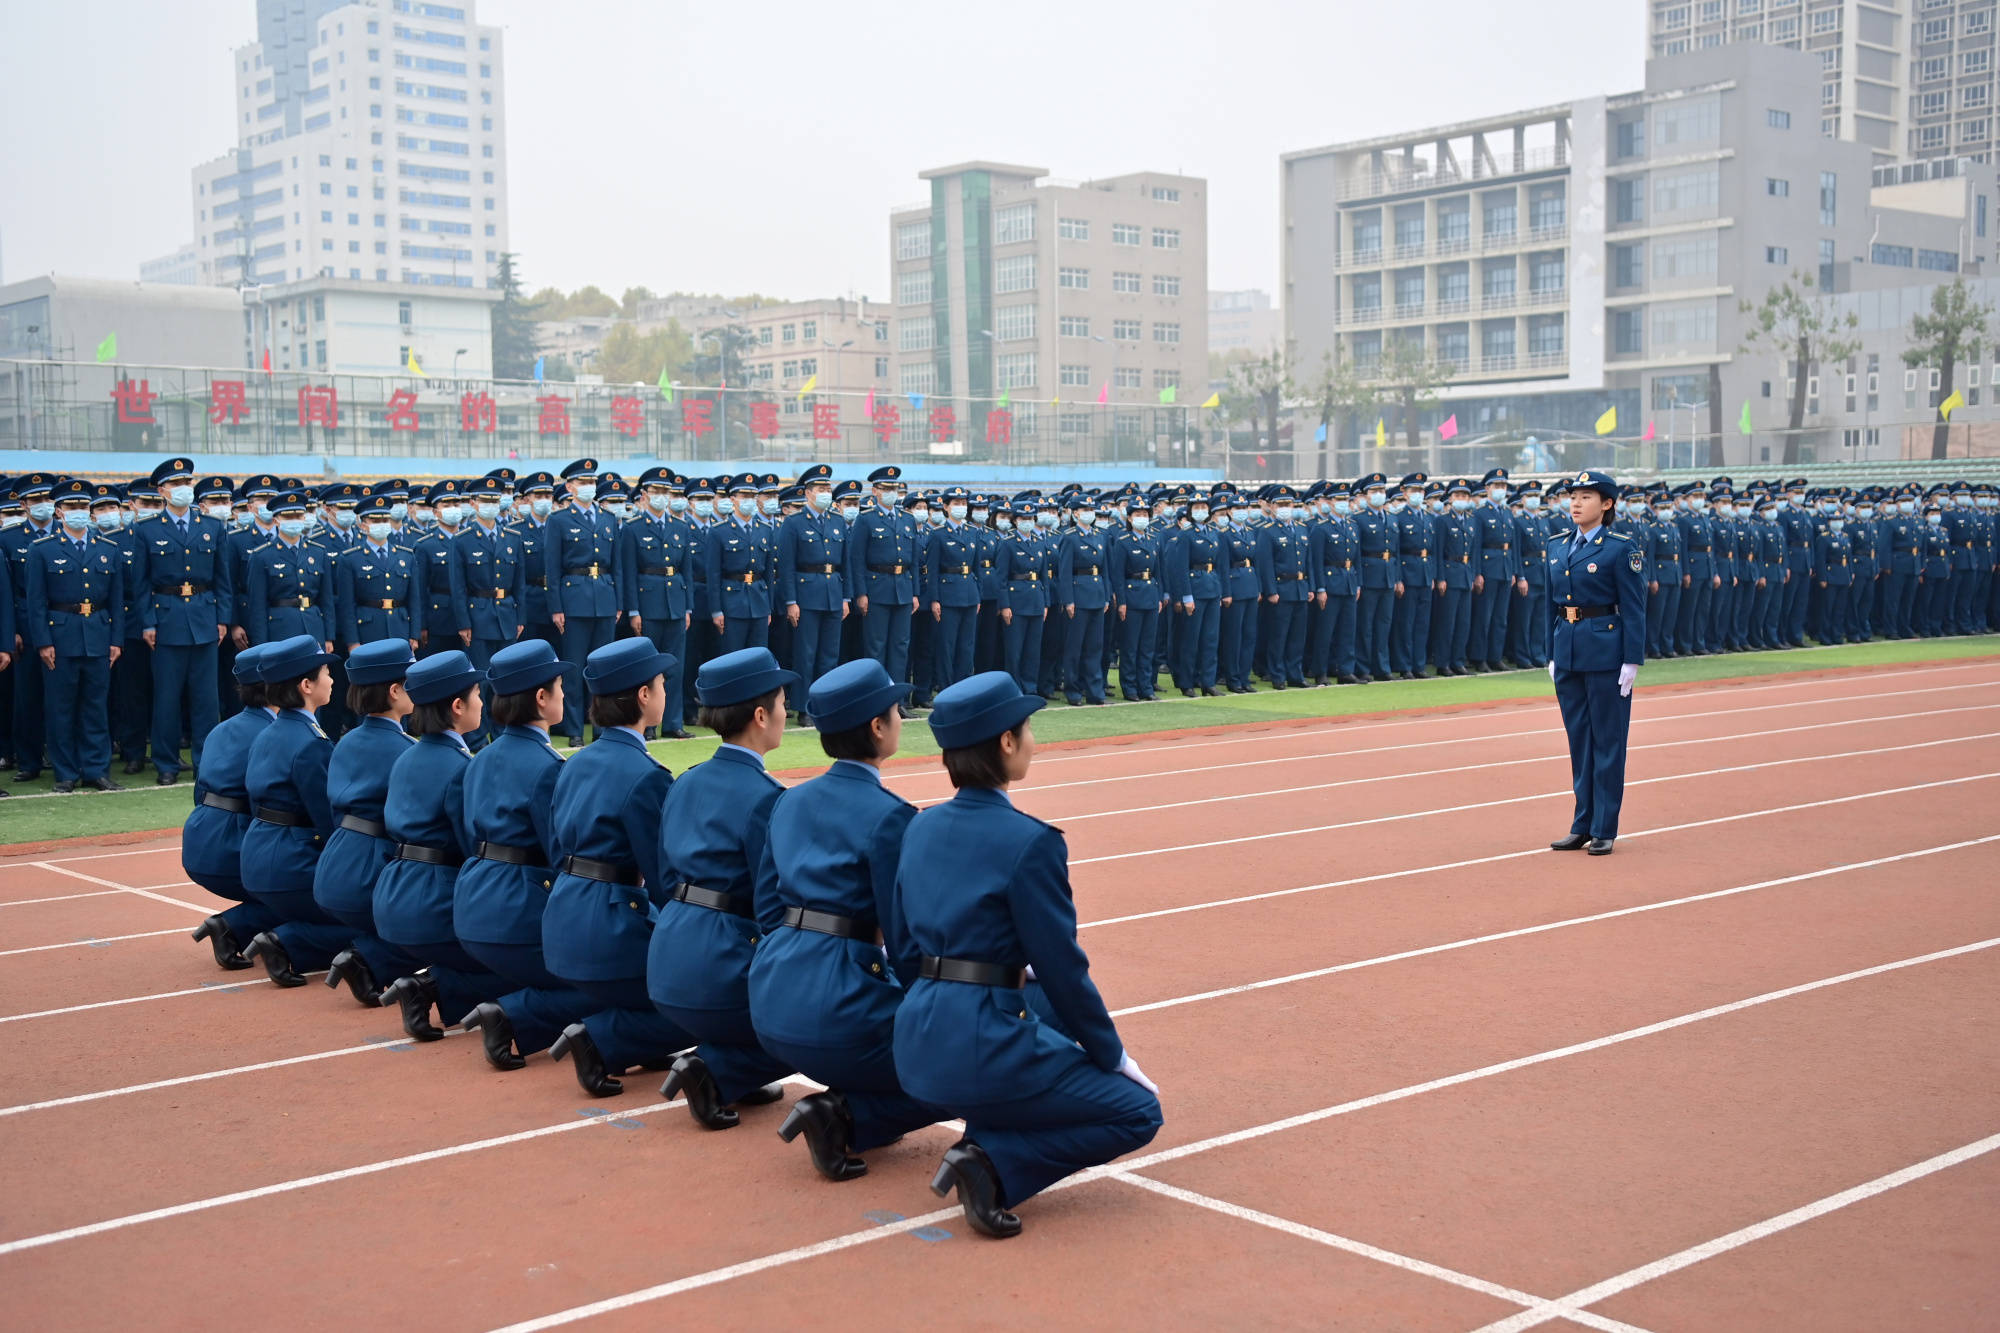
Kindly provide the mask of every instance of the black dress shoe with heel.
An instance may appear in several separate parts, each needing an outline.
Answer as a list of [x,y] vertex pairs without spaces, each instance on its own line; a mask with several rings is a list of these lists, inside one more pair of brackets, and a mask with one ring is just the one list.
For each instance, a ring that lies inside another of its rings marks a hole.
[[399,1006],[404,1032],[414,1040],[427,1042],[441,1040],[444,1032],[431,1021],[432,1010],[438,999],[437,984],[423,970],[413,975],[397,978],[379,992],[379,1007]]
[[304,986],[307,979],[295,970],[286,951],[274,933],[268,931],[257,934],[243,951],[244,959],[262,962],[269,978],[275,985],[285,988]]
[[527,1062],[515,1049],[513,1028],[503,1009],[494,1002],[482,1002],[471,1011],[461,1024],[461,1030],[469,1032],[476,1027],[481,1031],[485,1057],[494,1068],[504,1071],[518,1070]]
[[788,1143],[804,1133],[813,1165],[824,1178],[837,1182],[855,1179],[867,1173],[867,1163],[851,1153],[853,1126],[851,1113],[843,1096],[838,1091],[830,1090],[806,1096],[794,1105],[777,1133],[781,1140]]
[[1562,852],[1581,850],[1587,846],[1590,841],[1587,834],[1571,834],[1550,844],[1550,850]]
[[197,943],[205,939],[210,943],[217,966],[225,970],[246,970],[253,964],[244,957],[239,945],[224,919],[219,915],[209,915],[191,935]]
[[559,1060],[567,1056],[573,1057],[576,1077],[580,1086],[594,1097],[610,1097],[622,1093],[622,1081],[610,1073],[599,1051],[582,1022],[569,1025],[550,1046],[551,1059]]
[[932,1193],[945,1198],[955,1185],[963,1214],[975,1231],[996,1238],[1008,1238],[1018,1235],[1021,1229],[1021,1220],[998,1203],[1000,1188],[996,1170],[982,1148],[969,1139],[962,1139],[948,1150],[931,1184]]
[[335,956],[324,979],[327,988],[336,988],[344,982],[357,1002],[365,1007],[379,1007],[381,990],[364,960],[351,948]]
[[672,1099],[677,1093],[684,1095],[690,1115],[699,1125],[712,1130],[719,1130],[735,1127],[739,1122],[738,1112],[721,1102],[718,1088],[705,1062],[698,1055],[688,1054],[676,1060],[660,1090],[663,1098]]
[[1614,839],[1594,838],[1589,841],[1586,849],[1589,855],[1600,856],[1612,854],[1614,850]]

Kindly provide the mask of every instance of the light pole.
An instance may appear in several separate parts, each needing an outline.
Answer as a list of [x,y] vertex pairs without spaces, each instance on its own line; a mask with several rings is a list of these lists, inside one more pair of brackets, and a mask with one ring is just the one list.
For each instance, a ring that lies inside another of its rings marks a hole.
[[1102,335],[1091,335],[1092,341],[1107,344],[1110,350],[1111,374],[1107,382],[1109,387],[1107,402],[1112,411],[1111,424],[1111,437],[1113,445],[1113,461],[1119,461],[1122,450],[1117,431],[1118,415],[1116,410],[1117,372],[1117,342]]
[[469,348],[457,348],[454,354],[453,371],[453,380],[456,381],[458,377],[458,359],[469,352]]

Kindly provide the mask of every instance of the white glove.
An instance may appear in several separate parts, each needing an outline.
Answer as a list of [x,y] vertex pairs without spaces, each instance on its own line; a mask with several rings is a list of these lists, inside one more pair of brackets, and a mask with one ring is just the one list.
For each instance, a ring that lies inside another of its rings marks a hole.
[[1552,659],[1548,665],[1548,672],[1551,680],[1555,680],[1556,669],[1556,665]]
[[1640,669],[1639,665],[1627,663],[1621,665],[1618,676],[1618,684],[1621,697],[1629,697]]
[[1028,964],[1024,969],[1026,980],[1030,982],[1034,982],[1038,980],[1034,967]]
[[1121,1059],[1116,1072],[1124,1076],[1158,1096],[1160,1091],[1157,1085],[1150,1080],[1128,1053],[1121,1054]]

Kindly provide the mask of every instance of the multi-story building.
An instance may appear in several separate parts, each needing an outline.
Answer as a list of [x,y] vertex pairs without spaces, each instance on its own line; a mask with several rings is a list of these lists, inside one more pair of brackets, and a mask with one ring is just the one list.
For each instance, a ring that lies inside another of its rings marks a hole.
[[233,286],[298,282],[314,277],[423,286],[485,287],[494,282],[507,238],[502,32],[476,22],[471,2],[445,4],[416,0],[259,0],[259,38],[231,56],[238,145],[193,171],[194,252],[204,281]]
[[1208,305],[1208,349],[1212,355],[1246,351],[1261,355],[1276,349],[1283,340],[1282,316],[1274,306],[1268,293],[1258,289],[1232,291],[1210,291]]
[[580,316],[568,318],[536,321],[534,326],[536,346],[549,363],[562,361],[579,373],[590,373],[599,350],[618,321],[616,316]]
[[1200,178],[1147,172],[1088,182],[1056,181],[1041,168],[974,161],[919,173],[930,186],[930,200],[893,210],[889,221],[895,310],[894,385],[902,395],[937,395],[968,404],[975,432],[989,405],[1007,395],[1017,441],[1051,433],[1040,415],[1060,399],[1054,433],[1066,438],[1104,435],[1089,415],[1102,399],[1120,438],[1150,433],[1142,408],[1158,405],[1165,390],[1205,386],[1207,353],[1206,182]]
[[1330,356],[1368,370],[1398,341],[1451,369],[1427,428],[1454,414],[1464,435],[1524,426],[1547,435],[1587,434],[1608,406],[1624,424],[1656,420],[1663,436],[1678,416],[1685,429],[1717,436],[1747,400],[1760,430],[1785,424],[1786,368],[1772,354],[1747,352],[1750,318],[1739,309],[1796,273],[1831,291],[1909,284],[1916,269],[1975,272],[1994,252],[1985,221],[1991,189],[1959,178],[1887,188],[1875,196],[1870,149],[1817,133],[1818,61],[1807,54],[1739,43],[1649,61],[1644,90],[1285,155],[1282,166],[1286,337],[1298,377],[1309,382]]
[[243,291],[250,364],[260,364],[267,349],[275,372],[295,370],[344,375],[405,375],[413,358],[428,379],[486,379],[492,374],[491,309],[502,297],[495,288],[464,290],[330,277],[311,277],[300,282],[263,285]]
[[[891,392],[892,311],[888,305],[861,298],[840,297],[715,311],[694,316],[687,324],[697,354],[714,354],[725,329],[742,329],[748,342],[740,351],[745,379],[741,387],[775,394],[786,433],[809,430],[813,401],[799,392],[810,381],[815,395],[863,399],[869,392]],[[845,415],[862,435],[867,432],[857,401]]]
[[140,282],[174,285],[208,285],[197,248],[192,242],[183,245],[171,254],[143,262],[140,267]]

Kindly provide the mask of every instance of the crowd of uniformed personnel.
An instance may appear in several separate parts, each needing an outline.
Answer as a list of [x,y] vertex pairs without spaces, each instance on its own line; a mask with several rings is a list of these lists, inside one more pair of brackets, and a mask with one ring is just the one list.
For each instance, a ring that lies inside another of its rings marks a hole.
[[[0,544],[9,572],[0,599],[0,707],[0,764],[24,782],[51,768],[59,790],[119,788],[112,764],[170,786],[235,704],[229,663],[241,648],[305,633],[335,652],[394,638],[422,656],[457,648],[481,668],[506,644],[539,637],[573,665],[619,638],[643,636],[680,663],[659,735],[682,738],[700,663],[743,646],[768,645],[808,686],[834,664],[869,657],[912,688],[910,708],[979,670],[1008,670],[1027,693],[1080,705],[1156,698],[1163,674],[1185,696],[1250,691],[1257,676],[1279,689],[1538,667],[1548,662],[1546,545],[1568,527],[1562,491],[1494,469],[1476,481],[1415,474],[1240,491],[1231,484],[996,494],[910,490],[894,466],[836,485],[822,465],[785,484],[773,473],[694,478],[656,467],[628,480],[581,458],[555,474],[498,468],[478,479],[308,486],[297,478],[199,476],[184,457],[122,485],[36,473],[0,480]],[[1738,483],[1727,477],[1624,494],[1613,522],[1639,541],[1649,564],[1648,653],[1654,657],[1988,631],[2000,623],[1993,576],[2000,503],[1991,484],[1812,489],[1803,480]],[[579,690],[555,729],[574,746],[585,736],[587,699]],[[321,721],[334,736],[356,723],[339,688]]]

